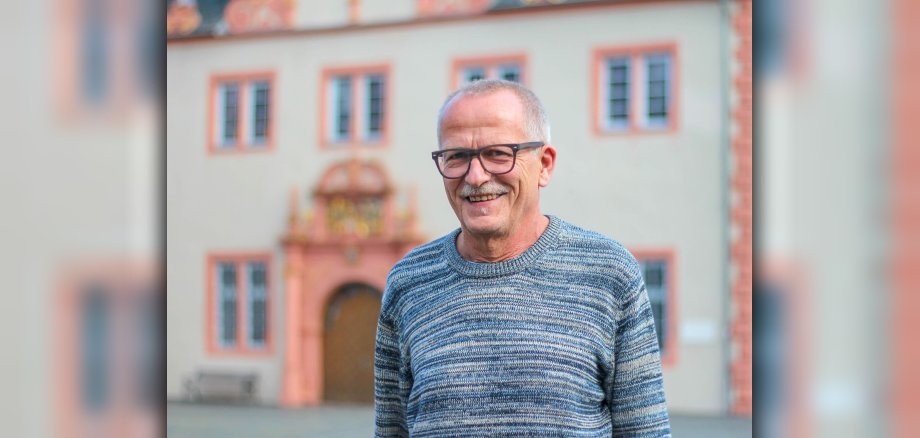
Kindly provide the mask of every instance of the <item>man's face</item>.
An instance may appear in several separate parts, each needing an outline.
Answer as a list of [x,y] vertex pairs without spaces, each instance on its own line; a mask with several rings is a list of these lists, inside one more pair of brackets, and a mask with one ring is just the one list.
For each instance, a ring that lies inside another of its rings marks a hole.
[[[554,149],[547,158],[546,152],[538,150],[520,150],[513,171],[500,175],[492,175],[483,169],[480,161],[474,157],[465,177],[457,179],[443,179],[448,199],[464,230],[474,237],[504,237],[510,235],[516,226],[527,226],[535,222],[531,219],[539,216],[539,188],[548,184]],[[489,145],[520,143],[539,140],[527,137],[524,128],[523,105],[512,91],[503,90],[490,94],[455,98],[448,106],[441,121],[441,134],[442,148],[467,148],[478,149]],[[472,192],[474,196],[464,196]]]

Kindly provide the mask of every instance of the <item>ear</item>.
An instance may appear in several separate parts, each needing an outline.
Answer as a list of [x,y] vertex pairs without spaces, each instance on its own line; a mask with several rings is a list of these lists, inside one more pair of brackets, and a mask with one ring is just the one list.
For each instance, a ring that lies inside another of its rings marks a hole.
[[554,168],[556,156],[556,150],[552,145],[546,144],[543,149],[543,152],[541,156],[541,168],[538,182],[540,187],[545,187],[549,184]]

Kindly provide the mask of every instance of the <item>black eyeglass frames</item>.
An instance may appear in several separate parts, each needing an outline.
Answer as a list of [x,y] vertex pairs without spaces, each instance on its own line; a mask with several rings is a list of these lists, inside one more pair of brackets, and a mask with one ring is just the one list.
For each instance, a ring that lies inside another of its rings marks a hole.
[[513,170],[516,163],[516,156],[519,150],[543,147],[546,143],[537,141],[517,144],[499,144],[486,146],[478,149],[462,148],[452,148],[433,151],[432,156],[438,170],[444,178],[451,179],[463,178],[469,171],[473,157],[477,157],[484,170],[494,175],[506,174]]

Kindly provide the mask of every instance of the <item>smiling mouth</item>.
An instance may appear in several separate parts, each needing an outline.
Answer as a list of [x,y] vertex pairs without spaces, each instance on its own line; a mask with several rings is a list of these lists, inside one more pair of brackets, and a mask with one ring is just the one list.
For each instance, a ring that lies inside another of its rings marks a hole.
[[473,203],[477,202],[481,202],[493,200],[503,195],[504,194],[486,194],[482,195],[475,195],[467,197],[466,200]]

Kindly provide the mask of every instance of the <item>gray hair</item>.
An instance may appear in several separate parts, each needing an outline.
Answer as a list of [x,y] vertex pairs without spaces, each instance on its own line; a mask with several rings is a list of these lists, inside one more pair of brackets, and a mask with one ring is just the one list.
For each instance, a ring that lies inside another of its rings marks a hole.
[[498,79],[485,79],[464,84],[447,97],[439,110],[437,127],[438,143],[441,144],[441,125],[445,110],[455,98],[470,96],[487,95],[505,90],[511,91],[518,97],[524,108],[524,131],[529,137],[526,141],[541,141],[548,144],[551,142],[549,121],[544,108],[538,97],[528,88],[516,82]]

